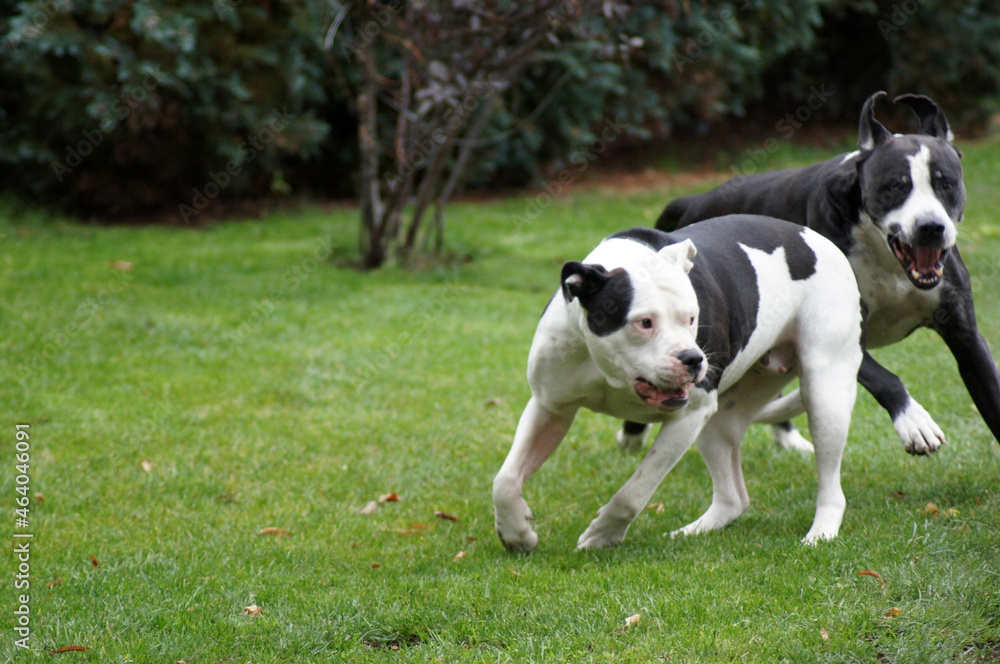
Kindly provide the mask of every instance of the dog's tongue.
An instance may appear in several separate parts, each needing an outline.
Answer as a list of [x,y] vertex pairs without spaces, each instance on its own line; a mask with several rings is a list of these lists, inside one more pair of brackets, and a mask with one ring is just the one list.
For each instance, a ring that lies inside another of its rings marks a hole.
[[927,273],[935,271],[939,262],[940,262],[942,253],[940,249],[924,247],[912,247],[912,253],[915,267],[921,273]]
[[645,403],[651,406],[658,407],[662,406],[665,402],[680,399],[686,399],[688,395],[687,389],[683,387],[666,392],[660,390],[650,383],[641,379],[637,379],[634,384],[635,390]]

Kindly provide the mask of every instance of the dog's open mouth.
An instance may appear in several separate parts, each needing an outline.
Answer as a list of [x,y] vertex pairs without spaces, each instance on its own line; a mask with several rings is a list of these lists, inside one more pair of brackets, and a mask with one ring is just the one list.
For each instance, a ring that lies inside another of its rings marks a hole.
[[943,262],[948,250],[940,248],[928,247],[916,247],[908,245],[899,240],[898,236],[893,235],[888,240],[890,246],[911,282],[920,289],[930,289],[937,285],[942,278],[944,269]]
[[634,381],[634,389],[639,396],[647,405],[658,408],[673,409],[680,408],[687,404],[691,383],[670,391],[663,391],[645,379],[640,377]]

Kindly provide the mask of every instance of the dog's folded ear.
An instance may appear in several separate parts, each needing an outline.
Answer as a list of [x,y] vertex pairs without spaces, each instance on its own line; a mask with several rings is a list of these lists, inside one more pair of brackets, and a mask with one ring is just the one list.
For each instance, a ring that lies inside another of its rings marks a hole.
[[561,275],[562,291],[567,302],[571,302],[574,298],[579,298],[584,305],[602,290],[607,284],[610,279],[609,273],[603,266],[595,264],[589,265],[574,261],[570,261],[563,266]]
[[674,264],[684,270],[685,273],[690,272],[694,265],[692,259],[697,255],[697,250],[693,242],[689,239],[685,239],[684,241],[666,246],[658,252],[659,256],[668,263]]
[[927,96],[911,94],[903,94],[896,97],[892,102],[901,103],[911,108],[920,122],[920,134],[941,138],[949,143],[953,143],[954,135],[943,112],[937,104]]
[[858,146],[863,151],[870,151],[893,135],[886,128],[874,118],[874,105],[877,100],[887,95],[884,91],[878,91],[869,97],[863,106],[859,123],[859,133]]

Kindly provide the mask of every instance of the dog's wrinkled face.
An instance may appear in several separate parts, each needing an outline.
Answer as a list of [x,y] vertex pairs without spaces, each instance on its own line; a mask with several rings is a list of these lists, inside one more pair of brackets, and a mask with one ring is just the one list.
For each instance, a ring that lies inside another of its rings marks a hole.
[[863,206],[865,211],[882,231],[889,246],[912,283],[919,288],[926,289],[937,285],[943,275],[943,261],[947,252],[957,241],[957,224],[962,216],[965,200],[961,163],[955,150],[943,140],[911,135],[891,138],[891,144],[882,145],[863,163],[861,181]]
[[957,240],[957,224],[962,218],[966,198],[959,152],[952,144],[953,136],[943,113],[931,99],[916,95],[901,95],[894,100],[912,107],[921,125],[920,134],[892,135],[874,118],[873,104],[885,94],[880,91],[868,99],[862,111],[859,132],[859,157],[857,164],[863,211],[881,232],[890,250],[913,285],[921,289],[930,289],[939,284],[943,274],[945,256]]
[[629,240],[610,240],[601,247],[609,258],[627,258],[626,267],[613,267],[609,270],[603,264],[570,262],[563,267],[562,289],[572,314],[578,316],[590,355],[610,386],[617,389],[631,387],[637,400],[657,409],[674,410],[687,405],[691,386],[703,379],[707,371],[707,361],[696,342],[699,309],[696,295],[688,276],[696,250],[690,241],[668,246],[657,253]]

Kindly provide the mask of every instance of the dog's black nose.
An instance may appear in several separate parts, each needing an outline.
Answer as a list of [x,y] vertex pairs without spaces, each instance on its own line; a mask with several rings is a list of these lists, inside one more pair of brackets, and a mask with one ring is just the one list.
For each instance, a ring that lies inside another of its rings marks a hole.
[[936,219],[931,220],[918,220],[916,225],[914,241],[911,244],[915,246],[939,245],[945,234],[945,225]]
[[700,371],[703,360],[703,357],[700,351],[693,349],[687,349],[677,353],[676,358],[686,366],[692,375],[696,375]]

